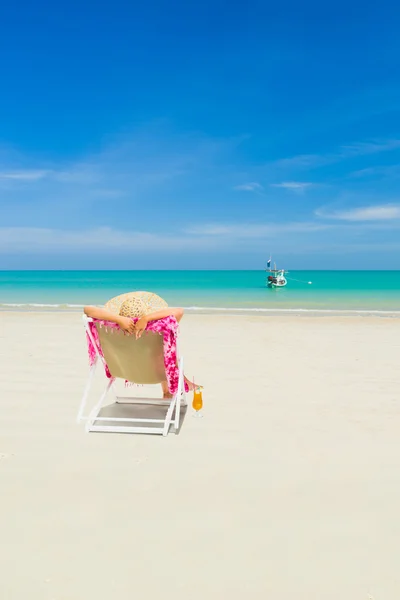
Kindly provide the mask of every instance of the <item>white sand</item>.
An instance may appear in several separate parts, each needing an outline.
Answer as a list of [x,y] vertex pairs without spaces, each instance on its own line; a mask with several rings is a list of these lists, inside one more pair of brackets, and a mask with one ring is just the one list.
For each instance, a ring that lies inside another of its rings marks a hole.
[[204,418],[197,420],[188,413],[179,436],[154,436],[87,434],[74,421],[87,373],[87,357],[79,314],[0,313],[0,390],[1,412],[0,462],[1,507],[0,520],[0,600],[118,600],[170,598],[220,600],[395,600],[400,598],[400,376],[399,372],[400,320],[372,318],[326,318],[186,316],[182,328],[182,346],[188,372],[204,384]]

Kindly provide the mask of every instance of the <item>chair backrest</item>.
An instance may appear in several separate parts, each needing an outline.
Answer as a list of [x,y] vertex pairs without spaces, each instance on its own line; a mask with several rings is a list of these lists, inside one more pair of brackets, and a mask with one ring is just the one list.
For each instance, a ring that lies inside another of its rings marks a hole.
[[160,383],[166,379],[163,348],[163,339],[162,335],[152,332],[144,332],[141,338],[137,340],[134,335],[126,335],[120,330],[102,327],[96,324],[100,342],[104,357],[110,372],[113,377],[121,378],[139,384],[153,384]]

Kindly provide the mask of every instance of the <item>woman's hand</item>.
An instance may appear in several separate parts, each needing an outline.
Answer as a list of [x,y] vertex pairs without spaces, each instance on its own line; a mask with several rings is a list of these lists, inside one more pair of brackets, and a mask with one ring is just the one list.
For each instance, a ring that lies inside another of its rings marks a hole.
[[119,316],[118,320],[118,324],[120,327],[124,332],[125,333],[129,335],[135,333],[135,325],[132,319],[128,317]]
[[139,339],[142,335],[146,328],[148,321],[146,316],[142,316],[136,323],[135,328],[136,339]]

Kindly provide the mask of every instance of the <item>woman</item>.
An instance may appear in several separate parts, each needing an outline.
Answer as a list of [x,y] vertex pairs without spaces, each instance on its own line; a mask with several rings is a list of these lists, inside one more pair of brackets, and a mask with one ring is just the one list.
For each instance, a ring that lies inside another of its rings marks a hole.
[[[92,318],[116,323],[128,335],[135,335],[137,340],[141,337],[146,328],[148,322],[162,319],[171,316],[175,318],[179,324],[183,316],[184,312],[183,308],[169,308],[164,300],[154,294],[146,292],[133,292],[116,297],[106,303],[106,308],[101,308],[93,306],[84,306],[84,312],[87,316]],[[171,398],[172,394],[169,391],[167,381],[162,381],[163,398]],[[194,384],[185,377],[185,380],[190,390],[194,390]],[[134,323],[133,318],[139,319]]]

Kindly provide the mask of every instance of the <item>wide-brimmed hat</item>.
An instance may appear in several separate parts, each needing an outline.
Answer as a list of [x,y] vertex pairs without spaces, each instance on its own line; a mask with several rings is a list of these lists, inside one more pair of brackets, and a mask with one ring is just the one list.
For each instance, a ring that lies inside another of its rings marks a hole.
[[126,317],[139,318],[164,308],[169,305],[159,296],[153,293],[144,291],[136,291],[123,294],[113,298],[106,302],[105,307],[109,311]]

